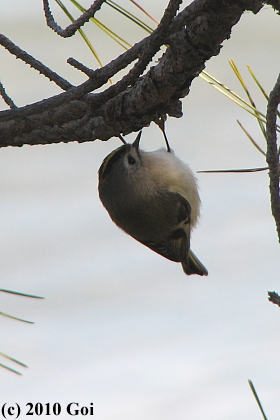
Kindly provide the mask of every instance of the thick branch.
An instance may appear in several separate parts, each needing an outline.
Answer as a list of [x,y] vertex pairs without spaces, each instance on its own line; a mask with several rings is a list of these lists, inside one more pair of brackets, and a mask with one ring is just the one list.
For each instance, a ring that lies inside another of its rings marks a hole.
[[[166,113],[177,117],[182,116],[180,98],[187,95],[192,81],[202,70],[207,59],[219,53],[221,41],[229,38],[232,26],[236,24],[245,10],[258,11],[263,4],[256,0],[239,1],[223,0],[196,0],[174,18],[171,24],[164,27],[161,34],[159,27],[151,36],[144,39],[103,68],[90,72],[90,78],[80,86],[70,88],[68,91],[34,104],[0,113],[0,146],[30,144],[41,144],[65,141],[91,141],[97,138],[105,140],[121,132],[125,134],[148,125],[160,115]],[[113,87],[97,94],[88,94],[104,84],[107,80],[134,60],[140,58],[132,71]],[[151,68],[145,76],[139,77],[149,59],[160,45],[168,43],[169,47],[157,65]],[[170,7],[176,3],[170,1]],[[183,28],[187,22],[187,29]]]
[[[168,31],[168,26],[170,22],[162,27],[162,25],[158,28],[149,36],[137,43],[130,49],[105,66],[96,70],[88,71],[90,79],[77,87],[73,87],[66,92],[38,102],[31,105],[28,105],[9,112],[5,111],[0,112],[0,121],[8,120],[19,117],[24,117],[36,114],[39,112],[44,112],[65,103],[81,98],[90,92],[99,88],[106,83],[109,79],[127,66],[141,55],[143,51],[149,54],[149,45],[153,46],[158,38],[158,34],[164,30]],[[59,76],[29,55],[3,36],[5,43],[5,47],[11,52],[35,68],[40,65],[40,72],[51,79],[55,81],[55,76]],[[131,77],[122,85],[123,89],[136,80],[140,72],[134,74],[134,81]],[[77,63],[77,60],[69,59],[70,64]],[[7,46],[9,42],[14,47],[10,50]],[[175,1],[170,1],[171,6]],[[146,66],[142,67],[144,71]],[[178,5],[174,8],[177,10]],[[172,33],[170,29],[168,33]],[[0,44],[1,42],[1,34],[0,36]],[[24,58],[26,54],[27,59]]]
[[269,1],[265,1],[265,3],[271,5],[274,9],[278,11],[278,15],[280,12],[280,0],[267,0]]
[[[134,45],[131,49],[122,54],[103,67],[91,72],[90,79],[78,86],[70,89],[68,91],[44,100],[37,102],[33,104],[24,106],[15,110],[4,111],[0,112],[0,121],[9,120],[20,117],[24,117],[37,114],[59,106],[65,103],[69,103],[76,99],[80,99],[90,92],[103,86],[109,79],[127,66],[141,55],[141,52],[145,49],[149,42],[150,37],[147,37]],[[26,53],[18,47],[17,48],[24,53]],[[0,44],[1,42],[1,34],[0,36]],[[40,72],[44,74],[46,74],[42,71]],[[27,61],[28,64],[31,64]]]
[[174,16],[182,0],[172,0],[166,10],[157,29],[153,32],[153,36],[149,38],[148,46],[143,51],[138,61],[130,71],[118,82],[115,85],[111,86],[103,92],[89,97],[89,102],[93,110],[96,109],[125,90],[128,86],[133,84],[144,71],[151,60],[163,44],[166,37],[166,34]]
[[270,94],[268,101],[266,120],[267,120],[266,128],[267,136],[267,147],[266,160],[268,164],[269,170],[270,184],[271,210],[275,221],[278,234],[278,238],[280,243],[280,208],[279,185],[279,157],[277,143],[276,125],[277,115],[277,108],[280,102],[280,73],[273,89]]

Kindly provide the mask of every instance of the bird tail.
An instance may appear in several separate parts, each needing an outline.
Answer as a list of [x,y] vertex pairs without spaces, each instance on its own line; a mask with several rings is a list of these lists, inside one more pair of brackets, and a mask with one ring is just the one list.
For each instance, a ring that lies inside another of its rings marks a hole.
[[199,260],[191,250],[189,250],[188,257],[188,261],[186,262],[182,262],[183,271],[188,275],[195,274],[202,276],[207,276],[208,272],[206,268]]

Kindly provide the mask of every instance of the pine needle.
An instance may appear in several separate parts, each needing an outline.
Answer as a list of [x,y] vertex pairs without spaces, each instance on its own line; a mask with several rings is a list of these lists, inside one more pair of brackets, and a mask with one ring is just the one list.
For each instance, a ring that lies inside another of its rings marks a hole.
[[212,86],[221,92],[226,96],[245,110],[251,114],[251,115],[256,116],[256,112],[259,116],[259,118],[261,118],[263,122],[266,122],[266,118],[264,114],[259,111],[253,106],[248,102],[244,100],[244,99],[229,88],[213,76],[208,73],[204,71],[200,73],[200,77],[206,81]]
[[116,42],[120,45],[125,49],[127,50],[127,49],[132,47],[132,44],[131,44],[117,34],[101,22],[95,18],[91,18],[92,21],[105,33],[109,36]]
[[106,4],[111,7],[130,20],[135,23],[147,32],[149,33],[153,32],[153,28],[148,25],[136,16],[116,3],[115,2],[111,0],[107,0],[105,4]]
[[[103,67],[103,65],[96,51],[86,35],[82,29],[78,29],[78,31],[90,49],[100,66]],[[61,1],[62,0],[55,0],[56,2],[61,8],[67,16],[71,21],[72,22],[76,21],[75,20],[71,14],[65,6]]]
[[130,0],[131,2],[143,12],[151,19],[157,24],[159,24],[159,22],[151,15],[142,7],[135,1],[134,0]]
[[266,156],[266,154],[256,142],[248,132],[242,125],[239,121],[238,119],[237,122],[246,135],[255,147],[265,156]]
[[21,375],[23,374],[10,367],[1,363],[0,362],[0,366],[10,371],[19,375]]
[[256,400],[261,412],[263,416],[264,420],[268,420],[265,414],[260,401],[256,391],[253,384],[251,380],[248,380],[249,385]]
[[0,356],[7,358],[7,359],[12,361],[22,366],[27,368],[28,367],[27,365],[12,357],[7,355],[4,353],[0,352]]
[[265,139],[266,139],[266,130],[263,122],[258,111],[257,110],[255,103],[246,85],[244,80],[241,75],[233,59],[232,59],[228,61],[238,79],[246,94],[252,106],[255,110],[255,117],[256,117],[261,130]]
[[257,85],[263,94],[266,100],[268,100],[268,96],[267,94],[256,77],[249,65],[247,63],[247,68],[250,74]]
[[266,170],[268,170],[268,167],[261,167],[263,168],[258,168],[240,169],[234,169],[216,170],[200,170],[196,172],[198,173],[236,173],[253,172],[258,172]]
[[229,60],[229,63],[239,81],[244,90],[247,95],[250,102],[253,107],[254,108],[256,109],[255,103],[254,102],[246,85],[244,80],[241,75],[233,59]]
[[[260,83],[257,78],[248,64],[247,63],[247,68],[250,74],[257,85],[261,91],[264,96],[267,101],[269,97],[268,95]],[[280,113],[277,109],[277,113],[278,117],[280,117]]]
[[[90,18],[91,23],[92,21],[100,29],[106,34],[111,37],[111,38],[125,49],[132,47],[132,45],[125,40],[101,22],[94,17]],[[69,0],[83,13],[87,10],[82,6],[75,0]]]
[[34,298],[39,299],[44,299],[44,297],[28,294],[20,292],[13,291],[5,289],[0,289],[0,292],[3,292],[11,294],[18,295],[26,297]]
[[[1,356],[21,366],[26,368],[28,367],[27,365],[12,357],[7,355],[4,353],[0,352],[0,356]],[[20,372],[4,364],[0,363],[0,366],[10,371],[19,375],[23,375]]]
[[0,315],[16,320],[27,323],[32,324],[34,324],[34,322],[32,321],[25,320],[14,316],[0,311]]

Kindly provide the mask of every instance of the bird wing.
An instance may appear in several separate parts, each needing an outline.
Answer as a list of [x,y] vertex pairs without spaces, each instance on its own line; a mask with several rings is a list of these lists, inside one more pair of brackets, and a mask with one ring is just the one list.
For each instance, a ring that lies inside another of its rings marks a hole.
[[146,241],[140,241],[154,251],[170,260],[178,262],[187,261],[188,259],[188,254],[190,246],[190,225],[191,207],[189,203],[181,194],[174,192],[169,192],[170,196],[174,203],[175,214],[174,221],[174,229],[168,233],[166,239],[160,242]]

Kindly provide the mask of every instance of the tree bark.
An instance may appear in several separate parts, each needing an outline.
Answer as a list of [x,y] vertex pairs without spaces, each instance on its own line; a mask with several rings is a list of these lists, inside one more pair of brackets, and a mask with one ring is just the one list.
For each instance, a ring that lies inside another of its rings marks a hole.
[[[79,86],[74,87],[43,65],[31,65],[61,86],[65,91],[60,94],[36,103],[19,108],[14,108],[0,112],[0,147],[42,144],[76,141],[81,142],[92,141],[96,139],[107,140],[112,137],[136,131],[167,114],[176,117],[182,117],[182,108],[180,99],[188,94],[192,81],[204,69],[206,61],[219,53],[223,41],[230,38],[231,29],[239,20],[246,9],[256,14],[264,4],[256,0],[195,0],[175,17],[171,19],[167,26],[159,26],[152,34],[135,45],[103,68],[93,71],[71,59],[69,63],[89,74],[88,80]],[[118,82],[100,93],[92,93],[105,84],[110,77],[136,59],[138,60],[132,70]],[[168,43],[168,47],[157,65],[153,66],[144,76],[143,73],[149,61],[161,46]],[[21,58],[22,50],[7,46],[7,38],[0,35],[0,43],[13,54],[27,62],[28,54]],[[170,0],[169,6],[173,4],[175,0]],[[273,7],[278,6],[274,0]]]

